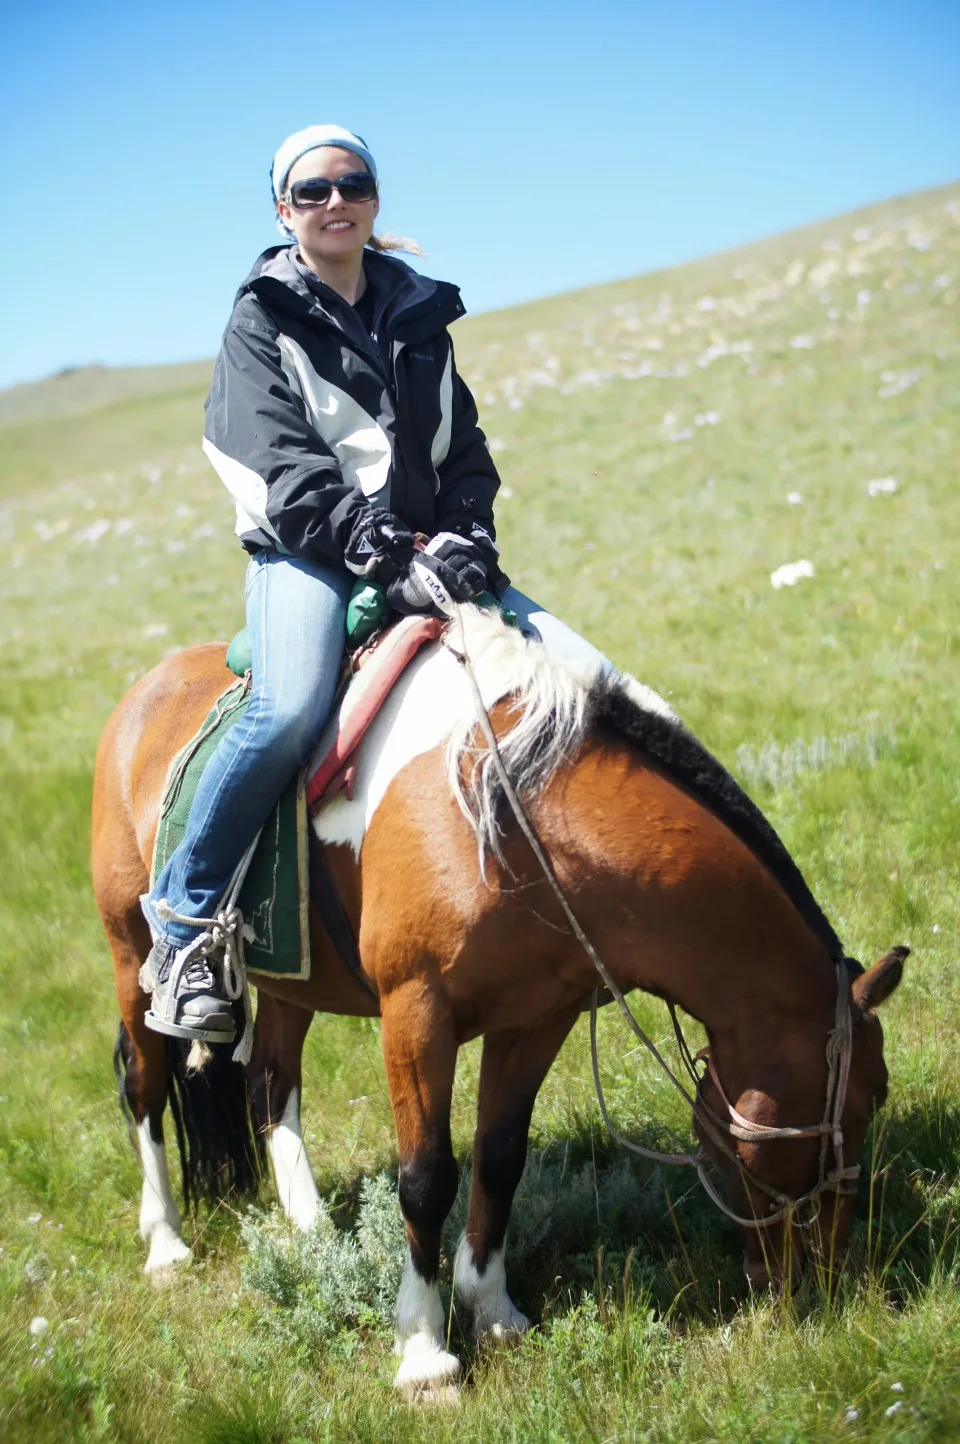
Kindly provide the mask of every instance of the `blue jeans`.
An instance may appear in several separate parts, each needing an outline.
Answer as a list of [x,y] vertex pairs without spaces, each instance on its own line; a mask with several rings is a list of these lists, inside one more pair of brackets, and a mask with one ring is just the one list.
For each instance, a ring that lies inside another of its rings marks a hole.
[[616,668],[597,648],[556,617],[546,611],[538,604],[511,586],[504,593],[501,600],[503,607],[516,613],[519,626],[524,633],[542,641],[550,652],[568,662],[594,664],[610,675],[615,674]]
[[143,909],[155,933],[179,944],[191,941],[197,930],[172,922],[159,923],[150,905],[162,898],[183,915],[200,918],[211,917],[247,847],[268,818],[285,785],[309,757],[327,719],[335,693],[345,642],[346,609],[355,578],[344,570],[315,566],[269,550],[252,556],[246,575],[246,616],[252,659],[252,692],[242,718],[224,735],[205,768],[191,808],[185,836],[158,877]]
[[[266,821],[285,786],[305,762],[318,741],[334,698],[345,641],[346,609],[355,578],[344,570],[315,566],[268,550],[252,556],[246,577],[246,611],[252,659],[252,698],[240,720],[224,735],[205,768],[190,811],[185,835],[142,905],[154,933],[179,946],[192,940],[198,929],[157,918],[152,905],[163,898],[180,914],[200,919],[212,916],[246,848]],[[611,665],[586,641],[511,586],[503,596],[503,605],[516,612],[522,629],[542,637],[547,646],[569,660],[600,660],[607,670]]]

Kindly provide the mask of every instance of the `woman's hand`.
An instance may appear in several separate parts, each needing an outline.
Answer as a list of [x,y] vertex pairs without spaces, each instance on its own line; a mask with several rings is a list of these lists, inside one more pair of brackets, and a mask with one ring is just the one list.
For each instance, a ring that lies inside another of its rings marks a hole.
[[347,568],[356,575],[369,578],[386,587],[407,567],[414,554],[414,536],[400,519],[386,511],[372,510],[354,528],[344,552],[344,562]]
[[442,564],[450,574],[457,590],[463,594],[456,600],[469,601],[490,587],[486,562],[481,549],[473,540],[452,532],[441,532],[433,538],[426,548],[426,553]]
[[448,620],[456,603],[470,602],[488,588],[488,578],[480,551],[470,540],[453,533],[439,533],[421,550],[417,550],[408,564],[388,585],[386,592],[388,600],[395,610],[405,615],[422,613]]
[[456,574],[442,562],[424,552],[416,554],[408,566],[387,585],[386,594],[389,604],[402,615],[423,614],[449,621],[455,603],[469,600],[458,584]]

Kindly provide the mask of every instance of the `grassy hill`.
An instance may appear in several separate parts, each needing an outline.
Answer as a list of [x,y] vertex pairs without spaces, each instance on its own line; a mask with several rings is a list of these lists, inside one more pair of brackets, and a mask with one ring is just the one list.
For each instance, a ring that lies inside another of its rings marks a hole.
[[22,384],[0,391],[0,427],[23,424],[97,410],[133,398],[162,395],[172,392],[192,391],[209,384],[212,362],[201,361],[178,365],[120,368],[95,365],[67,368],[41,381]]
[[[91,764],[100,728],[127,685],[169,649],[231,634],[242,622],[242,554],[233,539],[230,501],[198,450],[209,365],[75,373],[0,394],[2,689],[0,693],[0,1356],[0,1431],[6,1439],[689,1438],[951,1437],[960,1431],[960,1316],[955,1219],[960,1197],[960,1051],[957,1030],[960,521],[960,186],[906,198],[685,267],[470,319],[456,327],[456,346],[504,479],[498,518],[505,563],[516,581],[663,693],[753,793],[787,841],[851,952],[867,961],[904,939],[915,946],[906,982],[885,1015],[892,1101],[867,1153],[875,1181],[871,1215],[863,1198],[853,1254],[871,1265],[828,1306],[806,1294],[786,1306],[745,1296],[733,1234],[699,1197],[680,1198],[683,1181],[622,1161],[599,1132],[584,1032],[576,1030],[542,1093],[513,1246],[518,1299],[543,1325],[511,1358],[477,1361],[458,1414],[410,1415],[392,1396],[388,1329],[376,1321],[321,1337],[241,1283],[244,1249],[229,1209],[187,1226],[198,1255],[184,1278],[163,1295],[144,1284],[136,1221],[139,1170],[119,1118],[109,1066],[116,1012],[105,945],[90,893],[87,858]],[[353,1219],[360,1177],[396,1160],[375,1027],[320,1018],[307,1042],[306,1129],[321,1187]],[[603,1018],[603,1055],[618,1119],[638,1130],[654,1119],[682,1147],[687,1121],[632,1053],[614,1018]],[[470,1145],[477,1057],[469,1048],[458,1076],[454,1143],[463,1158]],[[776,588],[771,575],[804,559],[814,574]],[[640,1018],[659,1037],[665,1017],[651,1000]],[[32,1316],[50,1320],[46,1335],[29,1335]]]

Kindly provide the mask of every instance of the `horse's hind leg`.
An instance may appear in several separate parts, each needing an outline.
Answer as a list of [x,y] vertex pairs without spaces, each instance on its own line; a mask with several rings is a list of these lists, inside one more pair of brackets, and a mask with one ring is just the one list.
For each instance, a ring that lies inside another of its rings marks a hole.
[[319,1207],[319,1195],[304,1144],[300,1119],[301,1067],[303,1045],[314,1015],[310,1011],[272,997],[261,990],[258,995],[257,1020],[253,1053],[248,1070],[254,1116],[258,1127],[264,1134],[281,1206],[295,1225],[308,1230],[316,1220]]
[[115,984],[123,1021],[118,1046],[118,1073],[122,1064],[121,1082],[134,1122],[143,1173],[139,1227],[141,1236],[149,1249],[144,1271],[153,1275],[188,1258],[190,1250],[180,1235],[180,1215],[171,1190],[163,1133],[163,1114],[167,1096],[168,1070],[162,1037],[147,1028],[143,1020],[149,1000],[140,988],[138,978],[140,963],[150,947],[149,935],[138,906],[135,914],[116,919],[104,918],[115,966]]
[[399,1197],[408,1235],[408,1250],[397,1300],[395,1351],[401,1358],[395,1384],[410,1398],[427,1395],[449,1397],[461,1365],[445,1346],[445,1317],[437,1282],[442,1226],[456,1196],[457,1170],[450,1138],[450,1111],[457,1047],[452,1021],[442,1001],[420,984],[409,983],[382,999],[382,1041],[399,1149]]
[[504,1244],[513,1198],[525,1165],[529,1125],[537,1092],[579,1012],[579,1006],[534,1032],[487,1035],[484,1039],[479,1086],[478,1125],[474,1143],[471,1195],[467,1226],[457,1251],[454,1280],[457,1297],[473,1311],[475,1337],[503,1341],[517,1337],[529,1327],[529,1320],[515,1307],[507,1291],[504,1261]]

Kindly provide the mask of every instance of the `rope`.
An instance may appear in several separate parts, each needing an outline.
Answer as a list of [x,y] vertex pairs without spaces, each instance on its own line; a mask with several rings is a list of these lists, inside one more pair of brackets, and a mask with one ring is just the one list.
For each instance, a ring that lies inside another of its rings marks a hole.
[[678,1154],[669,1154],[649,1149],[629,1139],[615,1128],[609,1115],[600,1077],[596,1030],[597,1016],[598,990],[594,989],[591,996],[590,1021],[591,1059],[596,1092],[601,1114],[608,1131],[614,1140],[638,1155],[651,1160],[683,1166],[697,1167],[699,1160],[699,1153]]
[[222,971],[224,993],[230,1002],[242,999],[244,1015],[244,1029],[232,1055],[233,1061],[246,1067],[252,1055],[254,1020],[244,953],[244,919],[237,900],[260,837],[260,830],[244,852],[213,918],[192,917],[178,912],[163,898],[153,906],[160,921],[170,921],[203,929],[199,947],[194,948],[179,962],[177,975],[171,979],[171,991],[174,995],[180,972],[201,956],[208,957],[223,949]]
[[[679,1023],[673,1002],[668,1004],[682,1060],[697,1092],[692,1096],[670,1068],[651,1039],[637,1023],[624,996],[579,923],[510,778],[469,656],[461,609],[455,613],[460,635],[460,657],[471,687],[478,724],[487,743],[494,766],[515,819],[558,902],[572,932],[632,1030],[685,1101],[715,1146],[735,1164],[746,1182],[773,1198],[776,1209],[760,1218],[746,1218],[733,1211],[718,1192],[705,1168],[709,1158],[701,1147],[696,1153],[670,1154],[644,1148],[616,1130],[608,1113],[600,1076],[596,1027],[599,988],[592,991],[590,1015],[591,1060],[600,1113],[611,1137],[631,1151],[652,1161],[694,1168],[707,1195],[728,1218],[744,1227],[758,1228],[770,1226],[815,1200],[826,1190],[845,1192],[840,1183],[858,1178],[860,1166],[844,1167],[841,1117],[847,1089],[852,1049],[852,1024],[848,991],[844,986],[842,959],[837,962],[838,985],[834,1028],[827,1037],[828,1070],[824,1122],[805,1128],[774,1128],[754,1123],[737,1112],[726,1098],[710,1055],[707,1069],[731,1116],[723,1121],[699,1098],[700,1077]],[[717,1129],[742,1141],[753,1142],[821,1136],[818,1183],[797,1199],[788,1198],[749,1172]],[[836,1166],[828,1173],[826,1169],[826,1148],[832,1137]]]

